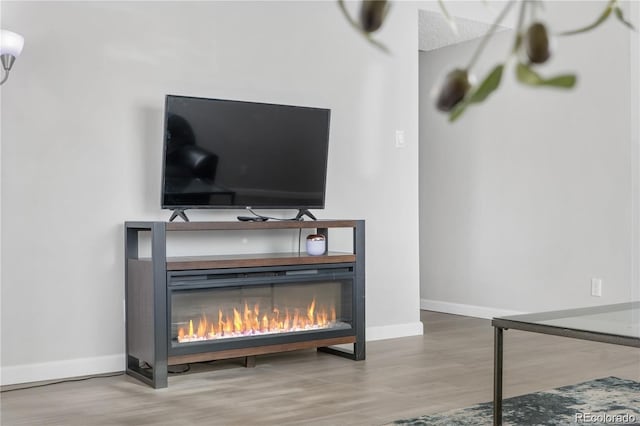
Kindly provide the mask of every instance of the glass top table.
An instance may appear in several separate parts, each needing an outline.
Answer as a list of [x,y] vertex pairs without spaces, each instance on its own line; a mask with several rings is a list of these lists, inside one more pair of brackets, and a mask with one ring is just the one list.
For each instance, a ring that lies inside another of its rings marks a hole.
[[640,301],[616,304],[539,313],[493,318],[494,332],[494,425],[502,425],[502,386],[503,330],[512,329],[568,337],[640,348]]

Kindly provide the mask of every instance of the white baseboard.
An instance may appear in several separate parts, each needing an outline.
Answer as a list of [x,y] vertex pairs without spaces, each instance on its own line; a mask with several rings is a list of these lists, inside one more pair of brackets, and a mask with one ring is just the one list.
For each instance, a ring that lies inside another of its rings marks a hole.
[[67,360],[32,364],[26,364],[3,367],[0,368],[0,385],[8,385],[69,378],[76,377],[117,372],[122,372],[125,368],[125,357],[123,353],[115,355]]
[[[90,358],[84,358],[68,360],[0,367],[0,382],[2,386],[68,378],[125,371],[125,357],[123,353],[115,355]],[[412,336],[423,334],[423,326],[421,322],[401,324],[387,326],[367,327],[366,332],[366,341],[371,341]]]
[[447,302],[435,300],[421,299],[420,302],[420,309],[458,315],[489,319],[496,317],[524,314],[526,312],[507,310],[489,307],[470,305]]
[[373,341],[412,336],[423,335],[423,326],[422,322],[418,321],[419,322],[392,325],[386,326],[382,326],[366,327],[366,341]]

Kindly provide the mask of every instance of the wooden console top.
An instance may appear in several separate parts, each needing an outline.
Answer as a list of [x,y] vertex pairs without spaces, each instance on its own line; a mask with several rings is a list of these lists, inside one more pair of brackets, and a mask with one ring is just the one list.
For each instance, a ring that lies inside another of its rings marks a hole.
[[276,229],[341,228],[355,228],[358,220],[326,220],[304,221],[291,221],[287,220],[279,221],[275,221],[254,222],[232,221],[196,222],[166,222],[136,221],[126,222],[128,228],[150,229],[155,224],[164,224],[166,231],[192,231],[225,230],[251,230]]

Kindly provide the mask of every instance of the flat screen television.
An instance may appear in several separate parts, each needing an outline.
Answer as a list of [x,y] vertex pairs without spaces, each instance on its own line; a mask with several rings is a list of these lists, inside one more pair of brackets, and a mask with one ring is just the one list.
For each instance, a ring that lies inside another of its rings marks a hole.
[[166,95],[165,114],[162,196],[162,207],[176,211],[191,209],[296,209],[301,211],[324,208],[330,119],[330,109],[229,100]]

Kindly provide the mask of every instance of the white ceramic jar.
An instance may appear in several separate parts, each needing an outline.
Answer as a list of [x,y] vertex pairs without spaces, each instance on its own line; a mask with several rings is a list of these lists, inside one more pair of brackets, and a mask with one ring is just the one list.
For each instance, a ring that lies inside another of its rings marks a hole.
[[321,255],[325,254],[326,248],[326,240],[324,235],[318,234],[311,234],[306,239],[306,250],[308,254],[314,256]]

